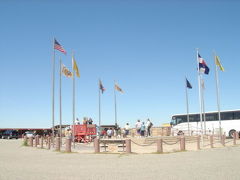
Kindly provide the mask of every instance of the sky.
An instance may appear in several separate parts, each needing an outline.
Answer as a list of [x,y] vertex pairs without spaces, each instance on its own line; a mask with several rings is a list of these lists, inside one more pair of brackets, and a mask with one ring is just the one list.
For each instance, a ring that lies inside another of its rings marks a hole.
[[[117,104],[117,121],[120,126],[124,126],[128,122],[132,128],[138,119],[145,121],[149,117],[155,126],[160,126],[164,123],[169,123],[173,114],[186,114],[185,75],[194,88],[188,91],[190,113],[197,113],[199,110],[196,48],[199,48],[199,52],[206,62],[210,69],[209,75],[204,75],[205,85],[205,111],[217,111],[216,90],[214,70],[213,50],[220,58],[226,72],[219,72],[220,90],[220,104],[222,110],[239,109],[240,100],[240,54],[240,2],[236,0],[208,0],[199,1],[181,0],[160,1],[154,0],[104,0],[100,1],[66,0],[39,1],[27,0],[10,0],[0,2],[0,52],[1,71],[0,82],[0,128],[50,128],[52,124],[52,85],[53,53],[53,38],[56,38],[66,51],[67,56],[56,50],[55,62],[55,124],[59,124],[59,59],[61,58],[64,65],[71,69],[71,54],[74,53],[82,77],[76,79],[76,115],[81,121],[83,117],[90,117],[98,124],[99,103],[98,98],[98,79],[100,78],[106,90],[101,97],[101,104],[102,124],[114,124],[114,79],[125,93],[116,92]],[[62,118],[63,124],[72,124],[72,80],[62,76]]]

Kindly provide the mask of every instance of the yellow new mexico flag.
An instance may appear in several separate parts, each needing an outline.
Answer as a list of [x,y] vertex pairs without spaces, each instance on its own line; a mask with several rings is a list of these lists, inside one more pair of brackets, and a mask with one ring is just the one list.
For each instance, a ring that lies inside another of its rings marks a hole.
[[78,67],[76,62],[74,58],[75,57],[72,57],[72,61],[73,69],[76,73],[76,76],[79,77],[80,77],[80,75]]
[[215,63],[218,67],[219,65],[220,70],[223,71],[224,71],[224,67],[221,65],[220,60],[218,56],[215,56]]

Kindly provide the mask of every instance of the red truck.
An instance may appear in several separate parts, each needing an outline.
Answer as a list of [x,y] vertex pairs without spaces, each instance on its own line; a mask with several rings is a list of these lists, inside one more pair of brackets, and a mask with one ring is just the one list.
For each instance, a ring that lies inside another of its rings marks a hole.
[[96,128],[96,124],[81,124],[79,125],[73,125],[73,126],[72,130],[73,129],[75,141],[80,142],[86,143],[91,142],[92,142],[94,137],[96,137],[97,132]]

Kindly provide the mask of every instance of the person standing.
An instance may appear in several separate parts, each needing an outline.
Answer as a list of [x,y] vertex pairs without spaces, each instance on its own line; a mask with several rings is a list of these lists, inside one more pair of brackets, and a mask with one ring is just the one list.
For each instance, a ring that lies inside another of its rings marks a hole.
[[88,121],[87,117],[84,117],[83,120],[83,124],[87,124]]
[[65,130],[65,137],[70,138],[71,136],[71,130],[69,128]]
[[112,128],[110,128],[107,130],[107,134],[108,138],[111,138],[113,134],[113,132]]
[[101,137],[106,138],[107,132],[106,127],[104,130],[103,128],[100,134]]
[[144,123],[145,122],[142,122],[140,130],[141,137],[144,137],[145,133],[145,129],[146,127]]
[[153,123],[149,120],[151,119],[147,119],[146,125],[147,129],[147,136],[151,136],[151,128],[153,125]]
[[93,124],[93,122],[92,118],[89,118],[88,122],[89,124]]
[[136,127],[137,134],[140,136],[140,132],[141,126],[142,125],[140,121],[141,120],[137,120],[135,127]]
[[116,130],[116,134],[115,134],[117,138],[120,138],[121,136],[121,127],[120,129],[119,125],[116,125],[115,130]]
[[126,123],[124,130],[125,128],[125,137],[129,135],[130,127],[129,123]]
[[76,117],[75,124],[77,125],[81,124],[80,123],[79,119],[77,118]]

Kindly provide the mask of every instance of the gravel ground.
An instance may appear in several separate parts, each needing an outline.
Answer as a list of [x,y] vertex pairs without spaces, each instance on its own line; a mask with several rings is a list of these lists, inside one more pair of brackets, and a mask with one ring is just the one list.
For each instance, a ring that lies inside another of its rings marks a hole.
[[240,180],[240,172],[238,168],[238,162],[240,162],[240,146],[210,149],[197,151],[180,152],[165,154],[133,154],[129,155],[123,154],[101,154],[63,153],[55,152],[51,150],[41,149],[30,147],[24,147],[21,140],[4,140],[0,139],[0,180],[76,180],[103,180],[107,179],[115,180],[126,179],[143,180],[141,179],[156,180],[160,179],[169,180],[199,180],[216,180]]

